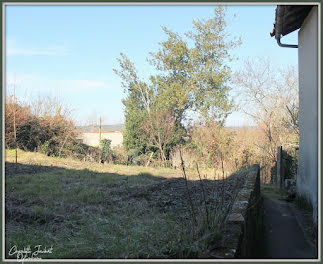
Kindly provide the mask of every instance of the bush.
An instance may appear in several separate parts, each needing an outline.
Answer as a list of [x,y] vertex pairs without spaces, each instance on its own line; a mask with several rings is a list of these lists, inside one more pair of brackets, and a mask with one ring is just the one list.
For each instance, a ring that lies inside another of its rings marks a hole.
[[297,156],[293,156],[288,152],[292,152],[290,151],[282,150],[282,157],[284,164],[284,169],[285,179],[295,179],[296,177],[297,172],[298,160]]
[[111,140],[109,139],[102,139],[101,142],[100,146],[101,148],[101,152],[100,159],[102,163],[106,161],[111,162],[113,159],[113,153],[111,147]]
[[16,128],[18,128],[26,124],[26,123],[30,118],[31,117],[30,110],[28,107],[24,107],[19,105],[20,104],[13,103],[13,98],[9,98],[9,103],[5,103],[5,140],[6,148],[15,148],[14,124],[14,119],[15,117]]
[[42,145],[47,141],[49,140],[49,136],[46,130],[42,126],[41,127],[40,120],[33,116],[30,116],[26,122],[22,125],[17,127],[17,139],[18,147],[27,151],[36,151]]
[[[24,106],[14,103],[13,100],[9,99],[9,103],[6,103],[5,108],[6,112],[5,127],[6,148],[12,148],[16,147],[16,142],[18,148],[28,151],[40,151],[46,155],[55,156],[66,156],[69,151],[69,147],[76,139],[76,134],[73,122],[69,120],[63,115],[61,115],[61,107],[57,105],[57,112],[53,111],[50,115],[47,111],[42,115],[36,113],[32,114],[32,104],[29,106]],[[16,139],[15,141],[14,126],[14,122],[16,127]],[[49,105],[48,107],[56,108],[56,105]]]
[[87,145],[86,145],[75,141],[70,144],[68,144],[66,149],[65,151],[67,156],[71,156],[80,160],[82,160],[86,158],[88,152],[88,148]]
[[181,167],[180,150],[182,154],[182,157],[185,163],[185,167],[190,168],[192,168],[196,166],[196,162],[200,163],[201,165],[201,161],[199,161],[197,156],[192,149],[189,148],[181,145],[177,145],[179,146],[174,147],[170,154],[170,163],[172,167],[176,168],[180,168]]
[[117,164],[127,165],[128,159],[128,154],[125,150],[123,146],[117,146],[113,148],[114,158],[114,162]]
[[48,156],[50,156],[50,154],[49,141],[46,141],[40,148],[40,152]]
[[137,162],[136,157],[138,157],[139,153],[137,149],[131,149],[128,151],[127,164],[134,164],[138,163],[138,160]]

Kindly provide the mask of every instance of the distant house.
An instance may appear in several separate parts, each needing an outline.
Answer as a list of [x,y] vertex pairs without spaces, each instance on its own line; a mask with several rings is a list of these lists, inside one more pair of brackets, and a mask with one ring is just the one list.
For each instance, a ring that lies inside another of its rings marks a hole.
[[[82,141],[82,143],[83,143],[90,146],[99,146],[100,135],[100,131],[98,126],[83,126],[81,127],[76,127],[76,128],[80,133],[78,139]],[[123,135],[122,128],[123,130],[123,125],[104,125],[106,126],[102,126],[101,135],[101,140],[104,139],[110,139],[111,141],[111,146],[113,147],[122,145],[123,141]],[[113,129],[118,129],[118,131],[109,130],[112,128]]]
[[[318,220],[318,162],[319,147],[320,142],[318,133],[319,123],[318,119],[319,101],[320,100],[318,70],[319,66],[318,33],[319,19],[319,5],[278,5],[276,11],[275,28],[270,34],[276,38],[279,46],[283,47],[298,48],[299,80],[299,119],[300,137],[298,173],[296,181],[297,191],[297,195],[307,200],[313,208],[313,219],[316,224]],[[292,44],[281,43],[281,37],[284,36],[300,28],[298,35],[298,45]]]

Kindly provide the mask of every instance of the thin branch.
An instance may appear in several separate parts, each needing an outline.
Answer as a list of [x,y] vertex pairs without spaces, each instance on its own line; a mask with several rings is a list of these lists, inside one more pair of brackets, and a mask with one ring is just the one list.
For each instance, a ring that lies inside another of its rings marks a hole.
[[[193,224],[193,229],[196,224],[196,217],[194,208],[192,200],[190,194],[188,184],[187,176],[185,170],[185,166],[184,161],[183,159],[181,150],[179,150],[181,162],[181,166],[183,174],[183,176],[185,180],[185,184],[188,198],[191,209]],[[194,231],[193,232],[194,234]]]
[[210,227],[209,220],[209,214],[207,205],[206,200],[206,196],[204,186],[199,170],[198,164],[196,163],[198,175],[200,180],[201,189],[202,189],[203,198],[205,209],[206,216],[207,226]]

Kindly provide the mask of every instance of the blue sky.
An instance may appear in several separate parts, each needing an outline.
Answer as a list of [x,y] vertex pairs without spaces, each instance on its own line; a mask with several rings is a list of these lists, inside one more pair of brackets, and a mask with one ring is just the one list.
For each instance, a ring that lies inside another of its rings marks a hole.
[[[10,94],[15,83],[17,96],[31,100],[39,95],[48,95],[57,97],[66,105],[73,110],[73,114],[78,124],[85,124],[90,116],[103,116],[104,122],[108,124],[124,122],[122,101],[124,95],[120,79],[112,70],[119,66],[116,60],[121,52],[125,53],[135,64],[140,76],[147,78],[153,70],[146,61],[149,52],[157,51],[159,42],[166,39],[160,26],[165,26],[178,33],[184,33],[191,29],[193,19],[207,19],[213,16],[214,6],[56,6],[6,6],[6,68],[7,90]],[[241,65],[243,58],[250,58],[259,56],[268,57],[278,66],[288,64],[297,65],[297,49],[283,48],[279,47],[274,39],[269,36],[269,31],[272,30],[276,6],[249,6],[229,6],[227,14],[228,30],[232,36],[241,37],[242,45],[231,53],[240,58],[231,64],[232,69],[237,70]],[[248,121],[241,113],[234,113],[227,119],[227,125],[245,125]],[[297,31],[281,39],[283,43],[297,44]]]

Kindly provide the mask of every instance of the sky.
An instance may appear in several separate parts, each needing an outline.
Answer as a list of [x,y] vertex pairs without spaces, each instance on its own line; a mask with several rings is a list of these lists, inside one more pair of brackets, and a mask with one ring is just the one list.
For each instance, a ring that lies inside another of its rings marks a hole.
[[[5,11],[5,26],[6,62],[5,66],[6,84],[6,94],[12,94],[14,86],[17,97],[21,100],[31,101],[39,96],[49,96],[56,97],[73,112],[73,117],[78,125],[87,124],[88,120],[92,118],[102,116],[104,124],[124,123],[123,106],[121,100],[125,97],[120,78],[112,71],[119,66],[117,60],[122,52],[134,63],[140,76],[144,79],[155,72],[147,61],[150,52],[156,52],[159,47],[158,43],[166,39],[161,26],[165,26],[173,31],[183,34],[191,29],[193,19],[207,19],[212,18],[214,11],[214,6],[181,5],[173,6],[145,6],[139,5],[127,6],[123,5],[115,6],[109,5],[101,6],[31,6],[7,5]],[[228,31],[232,37],[240,37],[242,41],[241,46],[230,52],[239,59],[230,64],[233,72],[242,67],[242,61],[246,58],[262,57],[268,58],[278,67],[284,65],[298,65],[297,49],[279,47],[274,39],[268,34],[273,27],[276,6],[272,5],[229,5],[227,12]],[[226,126],[238,126],[247,125],[253,123],[241,113],[235,112],[227,118]],[[282,38],[282,43],[297,44],[297,31]]]

